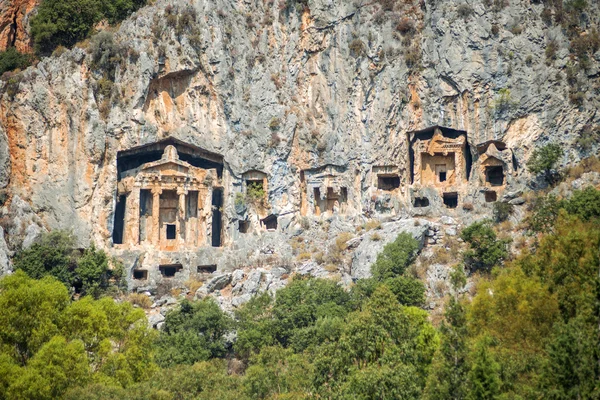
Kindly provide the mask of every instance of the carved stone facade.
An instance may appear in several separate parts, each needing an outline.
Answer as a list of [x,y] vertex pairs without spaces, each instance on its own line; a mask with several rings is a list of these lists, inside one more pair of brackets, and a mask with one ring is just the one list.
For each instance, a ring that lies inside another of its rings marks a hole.
[[119,204],[124,203],[124,218],[121,244],[130,248],[151,244],[155,249],[167,251],[190,249],[211,244],[208,239],[212,237],[210,221],[212,217],[211,201],[214,188],[221,187],[216,169],[202,169],[180,160],[176,148],[170,145],[165,148],[163,156],[160,160],[143,164],[138,168],[128,171],[122,176],[118,186]]
[[313,215],[317,216],[324,215],[329,216],[335,214],[351,214],[355,212],[356,206],[359,202],[358,196],[353,196],[360,190],[356,190],[357,183],[349,170],[344,167],[332,165],[327,165],[319,168],[303,170],[300,177],[301,181],[302,196],[301,215]]
[[515,172],[515,167],[513,161],[513,155],[511,150],[507,148],[506,144],[500,141],[495,140],[491,140],[477,145],[478,158],[477,167],[477,171],[479,178],[479,185],[483,187],[484,197],[487,202],[492,202],[497,200],[499,194],[503,192],[509,181]]
[[468,145],[466,132],[436,126],[418,132],[414,132],[409,135],[410,151],[411,179],[413,192],[412,202],[414,207],[428,207],[432,199],[428,197],[434,188],[447,208],[456,208],[460,201],[460,193],[465,194],[465,188],[469,181],[471,156]]

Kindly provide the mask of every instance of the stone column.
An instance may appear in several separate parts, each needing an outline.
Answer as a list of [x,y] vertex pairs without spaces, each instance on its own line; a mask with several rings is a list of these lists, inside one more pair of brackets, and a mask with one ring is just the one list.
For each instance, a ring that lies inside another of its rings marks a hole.
[[187,238],[186,231],[186,196],[188,192],[187,190],[181,187],[177,187],[177,193],[179,197],[178,217],[177,220],[178,221],[177,228],[177,238],[179,244],[184,244]]
[[135,245],[139,244],[140,220],[140,187],[137,183],[133,188],[129,198],[131,199],[129,203],[131,208],[130,215],[130,223],[131,225],[127,231],[131,235],[127,237],[127,242],[131,245]]
[[151,191],[153,195],[152,212],[152,243],[158,246],[160,237],[160,221],[159,217],[160,211],[160,194],[162,193],[162,189],[159,187],[153,187]]

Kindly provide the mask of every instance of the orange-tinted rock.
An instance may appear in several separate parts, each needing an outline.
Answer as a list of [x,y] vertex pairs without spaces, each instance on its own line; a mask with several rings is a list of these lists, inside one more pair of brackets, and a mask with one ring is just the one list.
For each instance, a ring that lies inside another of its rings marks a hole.
[[29,33],[29,22],[33,12],[39,4],[39,0],[0,0],[0,50],[5,50],[10,47],[16,47],[17,50],[24,53],[28,53],[32,52],[32,45]]

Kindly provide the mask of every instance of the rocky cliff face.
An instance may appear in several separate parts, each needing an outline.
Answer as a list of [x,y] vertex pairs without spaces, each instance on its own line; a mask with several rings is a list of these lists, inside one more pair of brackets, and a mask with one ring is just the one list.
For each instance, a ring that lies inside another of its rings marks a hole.
[[[374,210],[370,193],[372,166],[393,165],[401,172],[398,216],[412,216],[407,133],[437,124],[466,132],[471,147],[487,140],[502,140],[512,150],[517,165],[510,190],[520,191],[531,177],[523,166],[534,147],[557,141],[565,150],[563,165],[598,150],[597,146],[583,150],[575,144],[585,125],[599,124],[600,53],[592,54],[585,68],[573,68],[579,61],[570,51],[570,40],[561,28],[542,19],[544,5],[530,0],[490,1],[397,1],[351,2],[338,0],[274,1],[158,1],[132,15],[112,33],[114,42],[103,58],[93,41],[54,57],[47,58],[4,84],[0,108],[0,186],[9,196],[4,215],[22,222],[7,227],[8,242],[14,250],[33,232],[56,228],[73,230],[82,247],[92,242],[111,250],[116,198],[118,151],[172,137],[223,156],[229,181],[225,191],[224,217],[228,241],[223,253],[231,255],[247,241],[236,236],[234,199],[244,172],[255,169],[268,174],[268,200],[273,214],[289,218],[279,231],[298,226],[302,201],[300,171],[330,164],[343,167],[354,173],[355,226]],[[8,22],[0,37],[20,46],[28,41],[20,26],[36,2],[12,3],[3,16]],[[586,34],[591,34],[600,14],[595,3],[580,20]],[[482,203],[468,218],[490,214],[490,207]],[[22,202],[29,207],[11,207]]]
[[4,0],[0,2],[0,50],[5,50],[10,47],[15,47],[19,52],[28,53],[32,51],[31,40],[29,33],[29,20],[33,12],[39,4],[39,0]]

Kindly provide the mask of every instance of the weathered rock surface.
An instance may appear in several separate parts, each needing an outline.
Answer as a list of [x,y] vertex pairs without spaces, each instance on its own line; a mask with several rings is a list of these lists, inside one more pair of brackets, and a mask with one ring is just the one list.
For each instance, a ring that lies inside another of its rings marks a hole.
[[27,53],[32,51],[31,40],[29,33],[29,21],[33,12],[41,1],[39,0],[2,0],[0,3],[0,50],[5,50],[10,47],[14,47],[20,52]]
[[4,230],[0,225],[0,276],[8,273],[11,269],[11,265],[9,257],[10,253],[4,237]]

